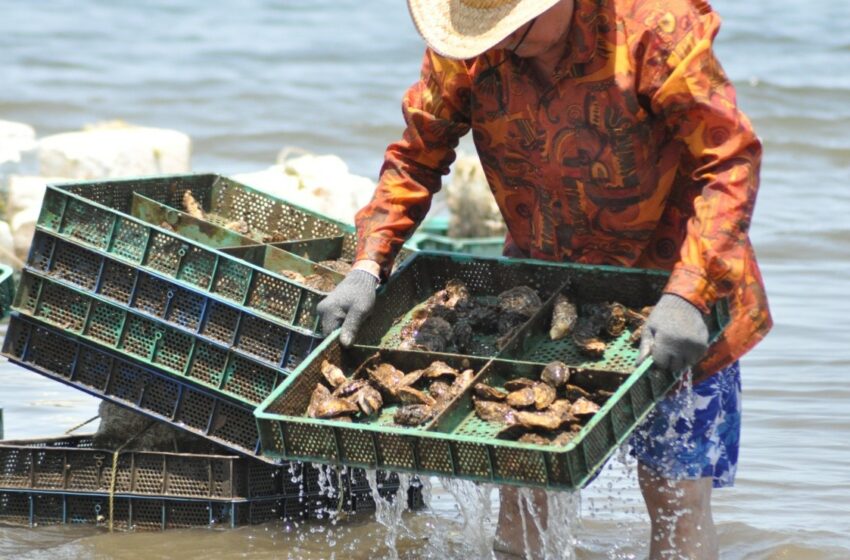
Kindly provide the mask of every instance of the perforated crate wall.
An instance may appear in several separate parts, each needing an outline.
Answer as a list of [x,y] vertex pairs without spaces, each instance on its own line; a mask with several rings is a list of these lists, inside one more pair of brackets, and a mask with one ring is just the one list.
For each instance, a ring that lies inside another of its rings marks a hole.
[[[80,291],[75,287],[25,269],[22,277],[15,309],[40,321],[66,330],[87,340],[131,357],[170,375],[181,377],[249,405],[259,404],[289,372],[280,365],[301,362],[319,339],[290,331],[248,316],[242,317],[236,310],[230,315],[234,320],[232,335],[236,340],[222,341],[201,334],[215,324],[217,333],[232,320],[221,312],[229,308],[211,305],[207,315],[198,314],[194,332],[165,321],[159,316],[169,316],[177,308],[163,300],[185,299],[144,275],[138,276],[135,294],[129,307],[122,306],[104,297]],[[257,354],[265,354],[264,364],[257,359]]]
[[82,342],[74,336],[21,315],[12,314],[3,347],[3,353],[9,360],[37,373],[166,422],[236,451],[270,461],[259,454],[259,436],[251,407],[228,401],[220,396],[189,385],[181,378],[173,378],[153,369],[144,367],[102,348]]
[[[102,255],[108,255],[122,262],[168,278],[192,290],[207,292],[239,306],[247,307],[285,325],[290,325],[318,333],[318,317],[315,307],[325,294],[300,285],[277,273],[188,239],[155,225],[148,224],[126,214],[129,209],[128,202],[135,188],[142,194],[157,194],[167,202],[185,190],[160,181],[152,185],[144,182],[121,181],[88,186],[48,187],[36,229],[84,246]],[[196,185],[192,191],[198,193],[212,188],[212,184]],[[211,199],[209,191],[206,195],[197,194],[203,202]],[[332,226],[331,236],[340,233],[337,226]],[[107,186],[114,187],[116,192],[105,194]],[[104,207],[102,201],[112,202]]]

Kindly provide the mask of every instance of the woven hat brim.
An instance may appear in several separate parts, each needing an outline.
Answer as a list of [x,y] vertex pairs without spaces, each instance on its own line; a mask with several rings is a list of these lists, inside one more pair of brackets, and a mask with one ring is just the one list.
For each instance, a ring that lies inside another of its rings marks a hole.
[[560,0],[511,0],[496,8],[474,8],[460,0],[408,0],[408,6],[415,26],[429,47],[445,57],[455,59],[467,59],[475,57],[492,48],[532,19],[538,16],[556,4]]

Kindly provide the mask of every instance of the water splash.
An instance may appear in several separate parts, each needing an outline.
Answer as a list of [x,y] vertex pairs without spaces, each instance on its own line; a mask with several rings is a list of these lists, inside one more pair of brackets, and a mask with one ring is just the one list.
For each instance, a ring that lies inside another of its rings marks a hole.
[[408,500],[407,494],[410,481],[410,475],[399,474],[399,488],[397,494],[392,497],[386,497],[382,495],[375,470],[366,470],[366,476],[376,508],[375,513],[375,520],[384,527],[385,531],[384,541],[387,548],[388,559],[395,560],[399,559],[397,546],[399,537],[403,532],[409,535],[410,531],[404,526],[402,515],[407,506]]
[[[476,558],[488,558],[492,556],[494,533],[494,521],[492,502],[493,486],[489,484],[479,484],[464,480],[441,478],[440,482],[443,488],[453,496],[462,520],[461,536],[458,555],[472,555]],[[443,543],[444,549],[449,543]]]

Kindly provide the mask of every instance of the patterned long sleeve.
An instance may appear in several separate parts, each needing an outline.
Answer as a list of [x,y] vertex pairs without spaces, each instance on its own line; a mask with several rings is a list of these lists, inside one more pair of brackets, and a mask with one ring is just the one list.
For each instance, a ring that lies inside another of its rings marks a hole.
[[469,108],[470,98],[469,77],[463,62],[447,60],[427,49],[423,62],[420,80],[405,93],[402,110],[407,127],[402,140],[392,144],[387,148],[377,188],[371,202],[357,213],[356,220],[358,242],[355,260],[375,260],[381,267],[382,276],[386,277],[401,246],[412,234],[428,212],[433,195],[441,188],[441,176],[449,173],[449,167],[455,158],[455,149],[459,140],[470,128]]
[[682,156],[693,160],[691,179],[699,188],[693,203],[694,215],[688,220],[686,236],[681,248],[680,260],[675,266],[665,291],[682,296],[704,311],[718,298],[727,296],[745,280],[750,252],[748,231],[757,194],[762,147],[749,121],[738,109],[734,89],[713,53],[712,45],[721,21],[704,3],[674,2],[670,4],[686,11],[660,19],[657,30],[643,47],[645,54],[639,91],[650,100],[653,113],[662,115],[670,132],[684,147]]

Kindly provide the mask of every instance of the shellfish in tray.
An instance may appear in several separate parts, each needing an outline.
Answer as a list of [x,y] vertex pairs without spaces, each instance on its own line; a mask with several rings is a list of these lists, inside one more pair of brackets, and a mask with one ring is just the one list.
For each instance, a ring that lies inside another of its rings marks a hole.
[[398,389],[405,375],[403,372],[388,363],[381,363],[372,368],[367,368],[367,373],[370,380],[378,389],[388,395],[395,396]]
[[564,294],[558,294],[553,305],[553,310],[549,335],[551,340],[558,340],[565,337],[572,331],[578,318],[578,311],[576,306]]
[[392,420],[397,424],[405,426],[418,426],[423,424],[432,419],[435,413],[434,408],[430,406],[422,404],[412,404],[399,407],[395,412]]
[[474,399],[473,402],[476,414],[480,418],[485,421],[498,423],[511,424],[515,422],[517,410],[503,402],[489,401]]
[[337,388],[348,380],[341,369],[337,366],[332,364],[327,360],[323,360],[320,370],[323,376],[332,388]]

